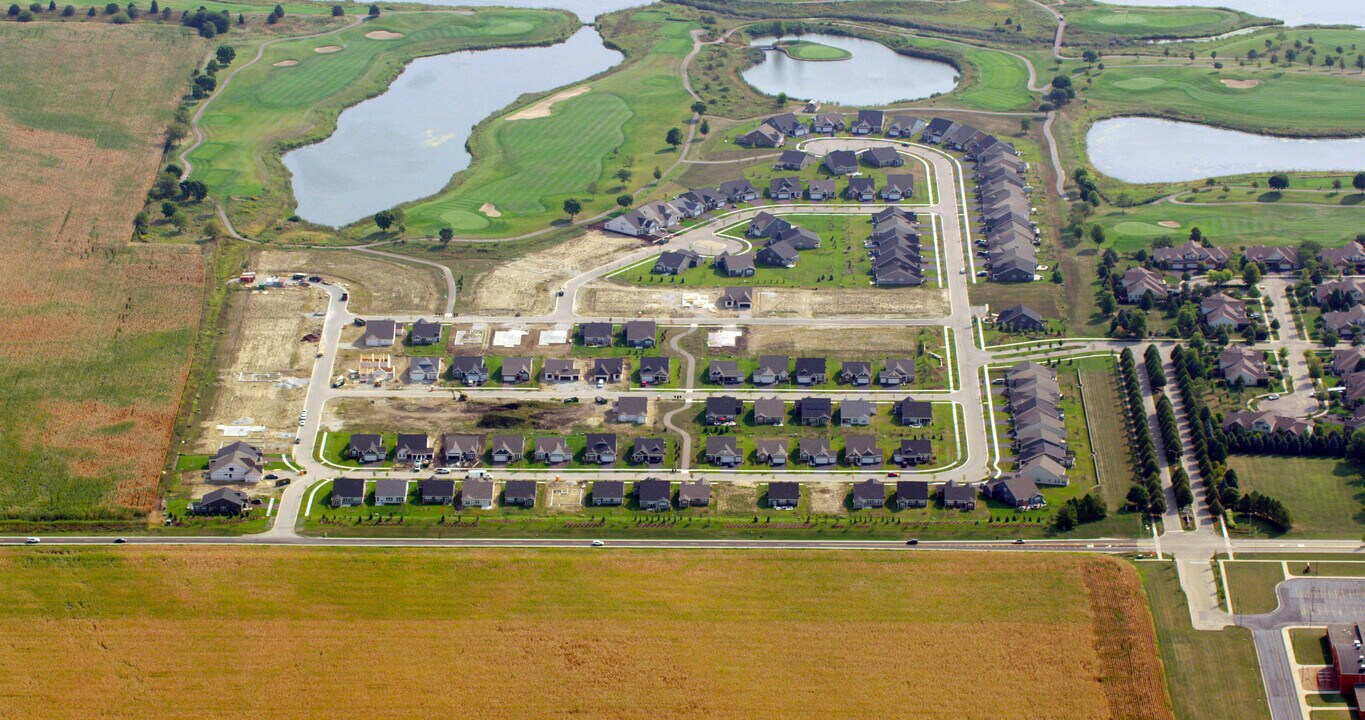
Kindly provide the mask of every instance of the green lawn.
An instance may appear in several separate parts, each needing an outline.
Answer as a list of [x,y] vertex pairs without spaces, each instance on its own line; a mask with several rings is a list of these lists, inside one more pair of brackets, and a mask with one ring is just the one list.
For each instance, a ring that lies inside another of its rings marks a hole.
[[810,41],[800,41],[787,41],[780,43],[781,47],[788,55],[794,59],[806,61],[837,61],[849,59],[853,54],[846,50]]
[[1139,562],[1136,566],[1144,584],[1157,635],[1157,640],[1175,716],[1187,720],[1270,720],[1269,711],[1250,632],[1241,628],[1231,628],[1216,632],[1195,631],[1190,624],[1188,608],[1172,562]]
[[[808,187],[812,179],[834,179],[839,198],[831,202],[846,203],[853,202],[842,196],[848,183],[848,176],[834,176],[818,161],[799,171],[773,170],[771,158],[745,167],[743,174],[764,196],[766,202],[788,202],[819,207],[822,203],[805,201],[778,201],[767,199],[767,191],[773,178],[799,177],[804,187]],[[914,177],[912,197],[900,203],[904,206],[927,205],[937,200],[930,192],[931,175],[927,163],[913,156],[901,155],[905,162],[902,167],[875,168],[860,164],[861,177],[872,178],[878,191],[885,186],[887,175],[897,175],[910,174]],[[927,216],[920,221],[928,224]]]
[[[331,432],[326,434],[325,441],[319,448],[320,459],[328,463],[345,467],[355,467],[379,468],[388,467],[392,462],[388,459],[379,463],[366,465],[347,457],[346,452],[353,432]],[[398,439],[396,433],[380,433],[390,459]]]
[[1294,628],[1289,630],[1290,640],[1295,661],[1304,665],[1330,665],[1332,661],[1326,630],[1319,628]]
[[[620,20],[633,42],[643,43],[639,58],[591,83],[592,91],[557,104],[550,117],[508,123],[497,117],[482,126],[469,143],[477,161],[439,194],[406,207],[408,229],[415,234],[432,235],[447,225],[460,234],[513,235],[539,229],[563,219],[562,200],[572,197],[582,201],[584,217],[614,208],[616,195],[645,183],[655,165],[665,169],[678,157],[663,140],[668,129],[675,126],[684,128],[690,102],[678,73],[678,65],[691,48],[691,22],[674,22],[669,11],[652,9],[633,12],[627,20]],[[629,163],[635,178],[621,187],[613,175]],[[491,219],[477,211],[484,203],[494,204],[503,216]],[[621,40],[608,30],[603,33],[610,40]]]
[[1251,19],[1238,12],[1217,8],[1116,7],[1105,5],[1082,6],[1066,9],[1068,29],[1098,35],[1117,35],[1129,38],[1201,37],[1221,34],[1245,25]]
[[1307,458],[1264,456],[1231,456],[1229,466],[1236,470],[1243,493],[1254,490],[1270,495],[1282,501],[1289,510],[1294,527],[1286,536],[1305,538],[1359,538],[1365,525],[1365,482],[1361,477],[1360,468],[1349,463],[1328,458]]
[[[203,7],[206,11],[215,13],[225,10],[234,15],[265,15],[272,12],[277,3],[266,0],[186,0],[182,2],[171,1],[159,4],[159,8],[163,10],[169,8],[175,11],[177,20],[181,11],[193,10]],[[331,16],[334,3],[324,2],[285,2],[277,4],[282,5],[287,17],[293,15],[320,15]],[[70,4],[81,9],[92,6],[103,9],[109,2],[97,0],[70,0],[59,5]],[[352,6],[346,5],[348,15],[361,15],[365,10],[364,6],[356,5]],[[148,3],[137,3],[142,10],[146,12]],[[225,39],[231,42],[233,38],[230,34]],[[262,22],[256,18],[256,24]]]
[[[571,16],[560,12],[488,9],[468,14],[437,12],[390,14],[336,34],[286,41],[268,47],[260,61],[239,72],[209,106],[201,122],[208,140],[188,156],[194,166],[194,177],[208,184],[211,195],[225,201],[239,230],[254,236],[289,214],[293,199],[280,155],[284,149],[319,140],[330,134],[341,110],[382,92],[413,58],[472,48],[549,43],[566,37],[574,30]],[[403,34],[400,39],[374,40],[364,36],[379,29]],[[320,54],[312,50],[327,45],[343,45],[343,52]],[[275,62],[294,60],[295,66],[275,67]],[[239,51],[239,63],[246,61]]]
[[[1282,244],[1288,239],[1312,238],[1327,246],[1341,246],[1361,232],[1360,211],[1352,207],[1309,207],[1262,205],[1227,205],[1205,204],[1194,206],[1160,203],[1121,209],[1104,206],[1089,222],[1105,226],[1108,246],[1125,253],[1150,248],[1153,240],[1162,237],[1172,237],[1178,244],[1186,239],[1191,227],[1199,227],[1209,243],[1227,247],[1261,244]],[[1166,228],[1157,224],[1163,221],[1179,223],[1179,228]]]
[[1282,563],[1270,562],[1246,562],[1224,561],[1222,567],[1226,580],[1228,593],[1231,597],[1233,612],[1240,614],[1261,614],[1273,612],[1278,606],[1278,601],[1275,595],[1275,587],[1286,578]]
[[949,40],[919,36],[898,36],[891,43],[891,47],[942,53],[952,56],[965,74],[958,88],[944,97],[949,100],[955,100],[968,107],[990,111],[1015,111],[1031,109],[1038,97],[1028,89],[1028,68],[1021,59],[1001,51],[962,44]]

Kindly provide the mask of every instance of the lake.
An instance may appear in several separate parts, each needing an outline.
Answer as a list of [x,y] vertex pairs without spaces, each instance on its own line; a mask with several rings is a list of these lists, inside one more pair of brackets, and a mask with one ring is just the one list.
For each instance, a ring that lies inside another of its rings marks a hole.
[[1335,139],[1292,139],[1238,132],[1197,124],[1150,118],[1130,117],[1103,120],[1094,124],[1086,136],[1087,151],[1095,168],[1108,176],[1130,183],[1187,182],[1211,177],[1275,171],[1358,171],[1365,166],[1365,138]]
[[649,4],[655,0],[424,0],[425,4],[434,5],[473,7],[497,6],[506,7],[567,9],[585,21],[591,21],[600,15],[628,8]]
[[563,43],[548,47],[514,48],[456,53],[413,60],[385,93],[347,109],[339,116],[336,131],[324,141],[289,152],[282,160],[291,173],[298,214],[304,220],[330,226],[345,225],[401,203],[433,195],[442,189],[455,173],[468,167],[471,157],[464,146],[474,126],[527,93],[547,91],[602,72],[621,61],[623,55],[605,47],[595,29],[584,27]]
[[[763,62],[745,71],[742,77],[756,89],[772,96],[784,92],[791,97],[852,106],[878,106],[929,97],[937,93],[948,93],[957,87],[957,69],[945,63],[898,54],[880,43],[864,39],[808,33],[800,39],[840,48],[852,53],[851,59],[839,61],[802,61],[792,59],[780,51],[768,51]],[[753,40],[754,45],[771,45],[775,40],[770,37]]]
[[1119,5],[1159,7],[1184,6],[1217,7],[1236,10],[1262,17],[1282,20],[1286,25],[1295,26],[1314,24],[1332,25],[1339,24],[1365,26],[1365,1],[1359,0],[1098,0],[1103,3]]

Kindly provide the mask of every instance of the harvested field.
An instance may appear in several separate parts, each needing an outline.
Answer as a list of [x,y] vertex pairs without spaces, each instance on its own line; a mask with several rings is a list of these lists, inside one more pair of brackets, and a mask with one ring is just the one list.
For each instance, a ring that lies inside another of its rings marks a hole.
[[285,388],[276,385],[290,378],[307,380],[318,344],[314,342],[300,342],[303,335],[321,330],[322,320],[306,316],[326,309],[325,295],[317,290],[293,288],[266,292],[236,291],[230,295],[221,353],[223,363],[218,370],[212,400],[199,426],[192,452],[209,454],[225,443],[244,438],[225,436],[219,425],[259,427],[247,439],[268,452],[282,452],[291,445],[296,429],[296,421],[307,387]]
[[522,257],[484,273],[475,278],[461,303],[462,312],[486,314],[539,314],[549,312],[553,307],[553,289],[574,276],[606,264],[628,249],[641,247],[640,240],[593,231],[576,237],[546,250]]
[[[724,551],[661,552],[274,548],[130,548],[0,553],[9,599],[0,609],[0,666],[16,679],[6,709],[19,718],[91,718],[112,712],[130,720],[186,715],[228,717],[438,716],[478,706],[493,718],[548,718],[574,712],[593,718],[905,717],[1082,720],[1171,718],[1148,615],[1131,566],[1110,557],[1060,555]],[[450,682],[451,677],[536,677],[535,692],[507,694],[492,702],[483,683]],[[342,682],[316,693],[318,677],[368,677],[379,667],[393,680],[382,684]],[[848,678],[875,666],[874,681],[848,693]],[[961,687],[991,677],[992,692],[962,692]],[[253,679],[271,677],[272,692],[257,692]],[[622,668],[649,668],[623,683]],[[783,687],[784,692],[757,692],[760,685]]]
[[0,53],[6,69],[0,76],[0,200],[0,262],[21,272],[0,288],[0,434],[6,438],[7,456],[0,473],[0,516],[90,517],[149,511],[157,498],[159,477],[188,370],[202,310],[205,261],[196,247],[131,245],[132,222],[157,171],[164,132],[192,67],[204,53],[205,43],[175,27],[59,23],[0,26]]
[[350,293],[349,308],[356,313],[385,313],[402,314],[439,313],[443,306],[445,284],[438,270],[425,265],[410,264],[361,252],[340,250],[320,250],[298,251],[263,250],[255,257],[255,265],[261,274],[286,274],[292,272],[318,273],[328,279],[342,282]]
[[591,90],[591,86],[581,86],[557,94],[540,101],[506,118],[509,121],[523,120],[541,118],[550,116],[555,103],[581,95]]
[[[922,318],[943,317],[948,313],[947,293],[936,289],[881,290],[824,289],[820,290],[764,288],[756,293],[753,315],[757,317],[791,317],[814,318],[830,316]],[[720,296],[720,288],[673,289],[669,290],[634,287],[610,281],[599,281],[584,287],[579,297],[578,311],[597,315],[670,314],[712,314],[723,316],[737,314],[716,309],[713,301]]]

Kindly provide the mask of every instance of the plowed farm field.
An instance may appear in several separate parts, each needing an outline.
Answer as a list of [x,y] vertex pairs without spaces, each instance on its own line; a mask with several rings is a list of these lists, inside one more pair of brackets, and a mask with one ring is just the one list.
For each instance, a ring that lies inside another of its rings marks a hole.
[[6,712],[22,718],[334,717],[629,718],[975,718],[1048,720],[1163,719],[1171,717],[1150,616],[1133,567],[1117,558],[1061,554],[741,551],[494,550],[244,547],[126,548],[0,552],[7,601],[0,605],[0,671],[7,677]]
[[0,180],[0,262],[9,274],[0,287],[0,432],[8,456],[0,466],[0,519],[109,518],[151,509],[202,313],[205,260],[196,246],[131,245],[132,223],[158,168],[163,134],[206,44],[177,26],[52,23],[0,25]]

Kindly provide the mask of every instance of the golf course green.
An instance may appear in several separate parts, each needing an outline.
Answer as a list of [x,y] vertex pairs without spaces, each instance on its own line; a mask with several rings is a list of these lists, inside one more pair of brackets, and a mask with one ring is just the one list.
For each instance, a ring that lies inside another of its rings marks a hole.
[[852,57],[852,53],[846,50],[814,42],[797,40],[798,41],[784,41],[779,44],[780,49],[793,59],[808,61],[837,61],[846,60]]

